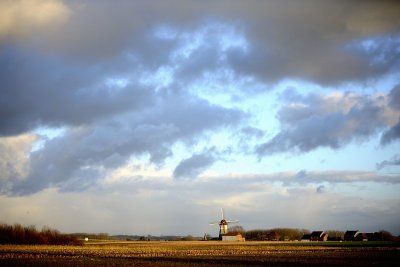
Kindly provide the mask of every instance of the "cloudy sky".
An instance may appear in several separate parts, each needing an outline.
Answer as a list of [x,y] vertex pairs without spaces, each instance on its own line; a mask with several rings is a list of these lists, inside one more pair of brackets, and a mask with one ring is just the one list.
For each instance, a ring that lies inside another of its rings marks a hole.
[[217,234],[218,228],[207,223],[220,219],[219,208],[224,207],[228,219],[237,219],[245,229],[284,227],[305,228],[312,230],[347,230],[376,231],[384,229],[400,235],[400,6],[393,1],[185,1],[181,0],[139,1],[122,1],[1,0],[0,9],[0,222],[41,226],[45,225],[67,232],[106,232],[112,234],[194,235]]

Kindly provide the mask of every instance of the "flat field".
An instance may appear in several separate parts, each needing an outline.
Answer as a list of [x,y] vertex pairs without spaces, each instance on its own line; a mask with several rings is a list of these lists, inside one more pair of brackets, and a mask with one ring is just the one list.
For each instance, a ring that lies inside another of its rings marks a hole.
[[318,242],[314,243],[292,242],[232,242],[210,241],[178,241],[158,242],[153,241],[149,242],[105,242],[87,243],[81,246],[13,245],[0,245],[0,266],[137,266],[280,266],[399,266],[400,258],[400,244],[384,242]]

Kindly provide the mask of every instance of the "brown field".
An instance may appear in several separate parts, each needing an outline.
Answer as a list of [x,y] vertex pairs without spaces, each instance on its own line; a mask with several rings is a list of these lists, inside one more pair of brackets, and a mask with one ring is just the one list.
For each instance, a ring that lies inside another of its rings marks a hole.
[[339,243],[329,242],[313,243],[291,242],[239,242],[197,241],[192,242],[186,241],[155,242],[105,242],[87,243],[83,246],[15,245],[0,245],[0,266],[132,266],[274,266],[397,266],[400,261],[400,245],[396,243],[375,243],[371,242],[357,243]]

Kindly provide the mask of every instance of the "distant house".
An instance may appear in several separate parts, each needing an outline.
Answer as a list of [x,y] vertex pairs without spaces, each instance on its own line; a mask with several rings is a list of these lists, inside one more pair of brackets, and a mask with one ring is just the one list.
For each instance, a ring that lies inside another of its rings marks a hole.
[[376,235],[373,233],[361,233],[357,235],[357,240],[364,241],[371,241],[376,240]]
[[312,241],[311,240],[311,234],[305,234],[301,239],[301,241],[306,242]]
[[227,233],[222,235],[222,241],[245,241],[245,238],[241,235],[243,234],[237,233],[231,232],[233,233]]
[[328,234],[323,231],[313,231],[310,236],[310,241],[327,241],[328,235]]
[[360,240],[361,235],[359,238],[359,236],[360,232],[357,230],[350,230],[349,232],[349,230],[345,232],[344,237],[344,241],[356,241]]
[[379,238],[379,233],[372,233],[360,232],[357,230],[353,230],[351,231],[346,231],[344,236],[344,240],[347,241],[372,241],[381,240],[380,236]]

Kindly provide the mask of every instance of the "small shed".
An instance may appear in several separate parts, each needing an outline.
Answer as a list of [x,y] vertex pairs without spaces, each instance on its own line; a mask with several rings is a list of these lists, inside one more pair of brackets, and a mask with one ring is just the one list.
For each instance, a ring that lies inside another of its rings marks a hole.
[[237,233],[227,233],[222,235],[222,241],[245,241],[245,238],[241,235],[243,234]]

